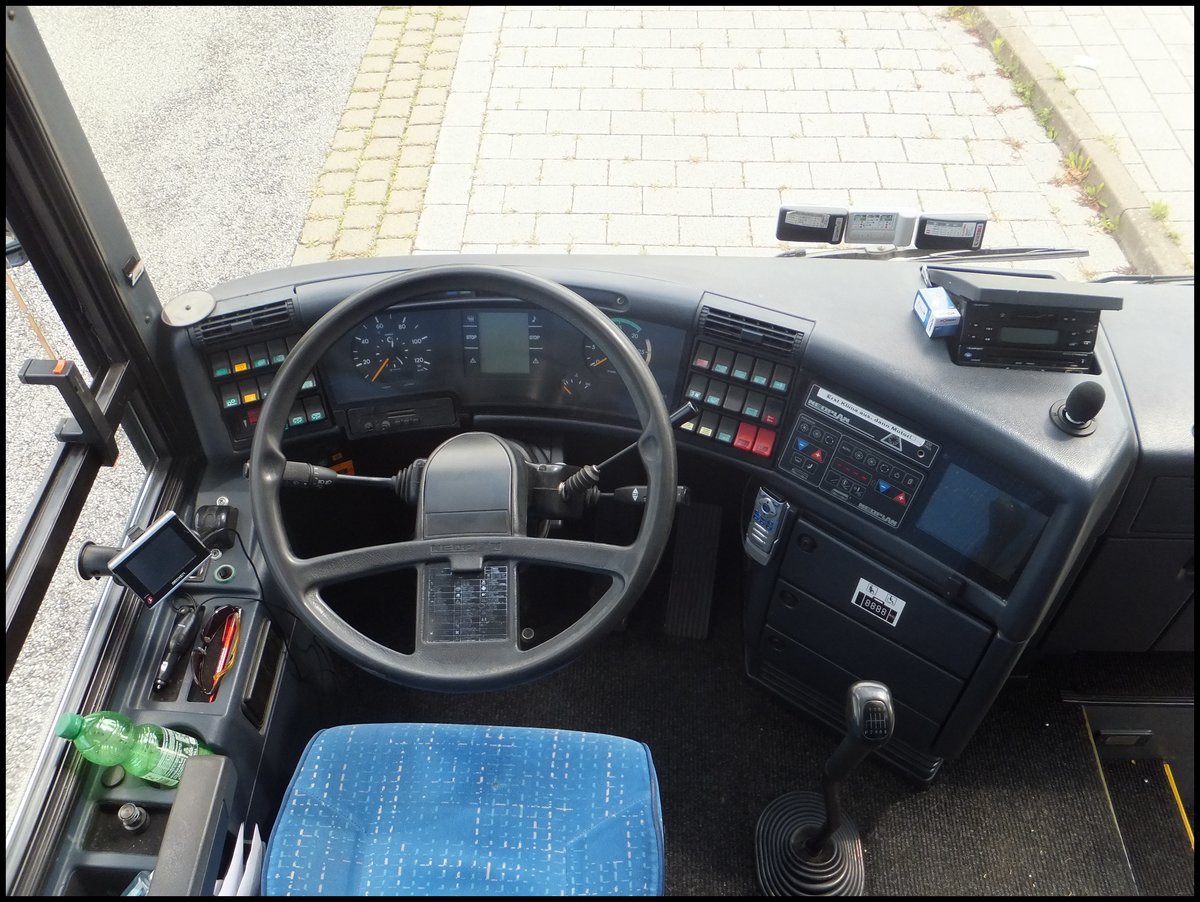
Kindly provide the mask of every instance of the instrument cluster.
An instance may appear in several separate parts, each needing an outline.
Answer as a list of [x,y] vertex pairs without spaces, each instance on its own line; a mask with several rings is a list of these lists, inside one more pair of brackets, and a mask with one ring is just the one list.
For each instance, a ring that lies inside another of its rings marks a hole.
[[[607,353],[596,343],[557,316],[524,306],[498,301],[492,306],[388,309],[361,322],[331,349],[319,368],[334,408],[350,409],[385,404],[401,396],[451,396],[460,409],[497,410],[514,406],[572,410],[621,418],[634,417],[633,405]],[[651,369],[668,403],[676,396],[685,338],[685,330],[626,316],[609,316]]]

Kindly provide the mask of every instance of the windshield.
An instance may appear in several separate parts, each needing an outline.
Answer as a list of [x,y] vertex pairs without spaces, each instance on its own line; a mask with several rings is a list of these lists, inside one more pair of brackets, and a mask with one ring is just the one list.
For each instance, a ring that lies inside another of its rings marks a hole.
[[[1082,280],[1136,271],[1119,239],[1120,223],[1089,153],[1062,148],[1055,110],[1036,101],[1006,52],[963,15],[938,8],[692,8],[324,7],[292,8],[37,7],[32,12],[161,299],[269,269],[336,259],[447,253],[773,256],[798,247],[775,236],[781,205],[977,213],[987,220],[983,247],[1049,246],[1087,249],[1085,258],[1036,261],[1032,266]],[[1192,81],[1168,58],[1160,72],[1169,100],[1152,100],[1155,119],[1109,118],[1103,135],[1154,205],[1150,221],[1191,264],[1190,147],[1175,140],[1180,110],[1194,109]],[[11,452],[22,441],[44,448],[54,413],[32,416],[8,413],[8,538],[37,482]],[[39,353],[15,293],[30,301],[35,321],[54,319],[29,267],[23,267],[7,297],[8,357]],[[1053,60],[1064,84],[1082,104],[1103,93],[1101,66],[1069,51]],[[16,714],[8,717],[9,809],[24,780],[14,761],[28,760],[42,728],[18,737]],[[36,680],[52,698],[71,661],[64,653]],[[78,534],[116,541],[115,526],[96,512]],[[86,612],[95,586],[76,580],[62,589]],[[56,644],[77,645],[87,616],[77,613]],[[27,720],[44,725],[51,707],[43,696]],[[1159,145],[1137,150],[1143,124]],[[142,477],[126,476],[127,493]]]

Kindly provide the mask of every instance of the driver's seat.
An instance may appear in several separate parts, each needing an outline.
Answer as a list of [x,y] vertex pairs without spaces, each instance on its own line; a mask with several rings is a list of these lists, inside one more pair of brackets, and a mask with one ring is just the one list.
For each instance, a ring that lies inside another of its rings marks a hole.
[[335,727],[314,735],[298,764],[268,844],[262,888],[265,895],[661,895],[663,890],[664,842],[658,784],[649,749],[642,743],[609,735],[549,729],[429,724],[367,724]]

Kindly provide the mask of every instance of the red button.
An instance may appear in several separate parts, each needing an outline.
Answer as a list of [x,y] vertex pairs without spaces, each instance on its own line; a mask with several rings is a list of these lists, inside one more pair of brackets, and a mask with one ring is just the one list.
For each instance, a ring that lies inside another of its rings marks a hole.
[[907,501],[907,497],[904,492],[900,492],[895,496],[894,501],[900,504],[905,505]]
[[753,424],[747,423],[741,423],[733,442],[734,447],[745,451],[749,451],[754,447],[757,429]]
[[818,448],[813,451],[811,455],[812,460],[819,463],[823,461],[824,457],[822,450]]
[[758,456],[769,457],[772,453],[776,437],[776,432],[765,428],[760,428],[757,433],[757,436],[751,452]]

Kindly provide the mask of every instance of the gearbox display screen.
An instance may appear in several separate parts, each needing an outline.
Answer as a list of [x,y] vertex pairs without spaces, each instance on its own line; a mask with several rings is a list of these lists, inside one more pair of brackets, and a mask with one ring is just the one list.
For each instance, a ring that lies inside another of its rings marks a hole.
[[530,318],[527,312],[485,311],[478,314],[479,330],[480,372],[484,374],[530,374]]
[[1047,517],[1036,509],[955,464],[951,463],[916,524],[916,528],[1008,586],[1012,583],[1031,552],[1047,521]]

